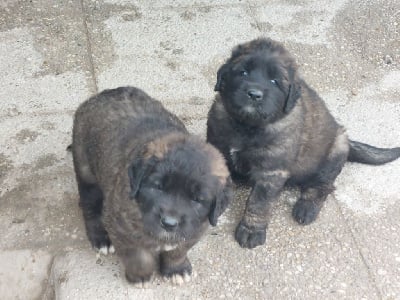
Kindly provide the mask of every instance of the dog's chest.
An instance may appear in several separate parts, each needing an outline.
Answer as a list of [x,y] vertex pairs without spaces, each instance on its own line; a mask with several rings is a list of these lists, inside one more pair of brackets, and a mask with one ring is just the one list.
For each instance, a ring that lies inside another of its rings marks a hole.
[[257,150],[268,149],[272,144],[271,139],[263,134],[262,133],[254,134],[243,132],[238,131],[233,134],[230,138],[228,144],[229,142],[229,155],[231,159],[239,159],[240,155],[245,155],[251,152],[257,152]]
[[227,155],[229,160],[230,160],[235,171],[241,174],[247,174],[255,168],[284,168],[287,164],[287,153],[291,151],[291,146],[287,144],[287,141],[280,139],[280,135],[263,130],[252,133],[243,133],[239,131],[232,135],[229,141],[229,146]]
[[229,151],[227,154],[236,172],[243,174],[247,174],[253,167],[254,164],[258,164],[261,158],[257,157],[257,153],[263,152],[267,145],[252,140],[245,137],[236,138],[232,140],[229,146]]

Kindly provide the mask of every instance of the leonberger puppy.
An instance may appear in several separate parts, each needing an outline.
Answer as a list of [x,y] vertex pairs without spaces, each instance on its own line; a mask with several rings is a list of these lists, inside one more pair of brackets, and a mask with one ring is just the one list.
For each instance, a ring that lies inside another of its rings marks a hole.
[[260,38],[237,46],[233,50],[231,56],[218,70],[215,91],[219,92],[209,112],[207,127],[207,140],[223,153],[233,178],[244,180],[251,185],[252,189],[247,201],[244,214],[235,231],[235,238],[242,247],[252,248],[265,243],[267,226],[271,215],[271,204],[275,201],[286,184],[293,184],[300,187],[301,195],[293,207],[292,215],[298,223],[306,225],[314,221],[327,197],[334,189],[334,182],[346,161],[377,165],[389,162],[400,156],[400,148],[384,149],[349,140],[343,127],[337,123],[318,94],[299,76],[294,59],[281,44],[270,39]]
[[155,100],[139,89],[132,87],[121,87],[114,89],[106,90],[90,98],[77,109],[74,120],[72,149],[74,166],[87,235],[93,247],[106,254],[115,250],[124,264],[126,277],[129,282],[141,284],[149,280],[156,270],[166,277],[171,277],[177,283],[189,280],[192,268],[186,252],[201,238],[209,223],[214,226],[233,196],[231,180],[223,156],[211,145],[197,137],[190,135],[181,121],[174,115],[166,110],[159,101]]

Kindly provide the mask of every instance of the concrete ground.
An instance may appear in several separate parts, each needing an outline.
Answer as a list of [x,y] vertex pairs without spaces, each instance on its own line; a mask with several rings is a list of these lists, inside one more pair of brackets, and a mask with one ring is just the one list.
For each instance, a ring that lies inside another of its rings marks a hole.
[[400,299],[400,160],[383,166],[375,167],[348,163],[336,182],[337,190],[328,200],[316,222],[305,227],[295,224],[290,215],[297,191],[286,191],[277,205],[268,231],[266,244],[253,250],[241,249],[234,240],[232,233],[240,218],[248,190],[238,187],[235,202],[222,217],[219,226],[210,229],[204,238],[188,253],[195,271],[191,283],[177,287],[156,277],[147,289],[138,289],[125,282],[121,265],[115,256],[99,257],[91,250],[84,231],[70,154],[64,150],[71,140],[72,117],[76,107],[90,95],[104,89],[128,84],[138,86],[160,100],[183,120],[192,133],[205,137],[206,115],[213,99],[216,70],[235,44],[260,36],[268,36],[283,42],[296,57],[306,80],[319,92],[339,121],[346,126],[352,138],[377,145],[391,147],[400,145],[400,2],[396,0],[336,0],[332,1],[264,0],[169,0],[154,1],[140,0],[0,0],[0,299],[350,299]]

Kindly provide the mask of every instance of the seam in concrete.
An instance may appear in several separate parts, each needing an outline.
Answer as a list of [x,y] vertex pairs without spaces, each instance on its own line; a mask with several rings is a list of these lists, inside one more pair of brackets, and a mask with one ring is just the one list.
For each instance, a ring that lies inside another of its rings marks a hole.
[[234,3],[228,4],[230,3],[224,4],[208,4],[204,3],[204,4],[184,5],[179,5],[173,6],[169,5],[156,7],[157,8],[152,8],[149,6],[143,6],[142,9],[147,10],[145,9],[150,9],[155,11],[160,10],[173,10],[192,9],[222,8],[237,8],[247,6],[246,3],[249,4],[246,2],[244,3]]
[[379,298],[380,300],[384,299],[380,289],[378,285],[374,274],[372,273],[371,268],[362,252],[361,247],[355,236],[353,229],[347,220],[339,203],[337,199],[332,194],[332,198],[333,198],[338,210],[346,225],[346,226],[350,233],[351,237],[357,248],[360,257],[362,261],[362,262],[366,268],[368,275],[371,280]]
[[88,27],[87,23],[87,15],[85,12],[83,0],[80,1],[80,2],[83,19],[83,23],[87,44],[87,53],[89,64],[90,74],[91,72],[93,83],[94,89],[93,93],[97,93],[98,91],[98,87],[96,74],[94,66],[91,41]]
[[21,117],[42,117],[58,115],[61,116],[69,115],[73,116],[76,110],[74,109],[70,109],[66,110],[62,110],[64,111],[58,110],[39,111],[35,112],[22,112],[16,115],[0,114],[0,119],[1,121],[5,121],[9,119],[15,119]]
[[38,299],[45,300],[54,300],[55,298],[55,293],[53,279],[52,277],[53,271],[54,262],[56,255],[53,255],[51,262],[49,265],[48,270],[48,277],[46,281],[43,285],[40,297],[34,300],[40,300]]

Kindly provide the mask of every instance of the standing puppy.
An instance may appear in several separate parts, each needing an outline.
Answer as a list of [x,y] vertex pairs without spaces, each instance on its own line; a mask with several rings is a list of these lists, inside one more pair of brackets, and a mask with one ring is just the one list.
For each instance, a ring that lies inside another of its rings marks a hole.
[[250,181],[252,190],[248,198],[244,215],[236,229],[235,238],[242,247],[252,248],[265,243],[266,230],[270,217],[271,203],[276,200],[285,184],[294,184],[300,186],[301,194],[293,209],[292,215],[299,224],[308,224],[315,220],[326,198],[334,189],[333,185],[345,162],[351,161],[377,165],[392,161],[400,156],[400,148],[388,149],[380,149],[361,143],[349,140],[343,127],[337,123],[326,107],[322,99],[299,77],[295,61],[281,44],[269,39],[257,39],[238,46],[232,51],[232,55],[218,71],[215,91],[219,92],[208,116],[207,140],[221,151],[226,159],[232,176],[240,177]]
[[84,102],[76,111],[73,129],[73,158],[82,209],[88,237],[93,247],[101,250],[106,253],[114,248],[123,261],[127,280],[134,283],[148,281],[155,270],[160,270],[161,274],[179,281],[188,279],[192,269],[186,253],[197,242],[210,223],[215,226],[218,218],[226,208],[232,196],[231,183],[224,159],[214,147],[189,134],[180,120],[164,108],[161,103],[153,99],[141,90],[131,87],[122,87],[111,90],[106,90]]

